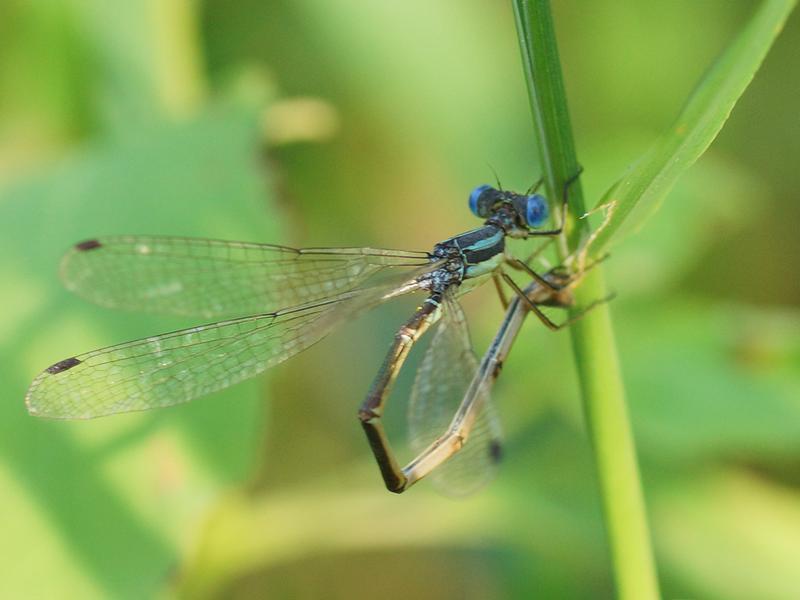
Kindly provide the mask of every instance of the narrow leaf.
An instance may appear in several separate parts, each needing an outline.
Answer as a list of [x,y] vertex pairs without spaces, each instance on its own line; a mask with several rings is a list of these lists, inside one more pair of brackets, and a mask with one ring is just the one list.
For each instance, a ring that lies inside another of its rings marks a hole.
[[605,207],[607,217],[592,243],[592,253],[599,253],[614,237],[621,238],[621,227],[625,221],[625,234],[641,225],[645,218],[653,212],[678,179],[707,149],[720,131],[737,101],[749,84],[794,6],[796,0],[765,0],[747,24],[720,56],[701,80],[674,123],[647,153],[634,163],[624,176],[606,192],[597,207]]

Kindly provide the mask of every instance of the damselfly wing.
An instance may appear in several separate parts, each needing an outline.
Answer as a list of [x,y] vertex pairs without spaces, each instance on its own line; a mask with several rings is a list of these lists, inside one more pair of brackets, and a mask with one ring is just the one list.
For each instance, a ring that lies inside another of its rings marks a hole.
[[61,265],[61,276],[67,288],[93,303],[110,308],[207,318],[238,317],[268,312],[330,298],[358,287],[370,278],[382,272],[423,267],[430,264],[429,253],[423,252],[362,248],[314,248],[298,249],[277,245],[163,236],[113,236],[86,241],[76,245],[65,255]]
[[[59,361],[40,374],[31,385],[25,401],[31,414],[64,419],[81,419],[181,404],[256,375],[309,347],[341,322],[394,296],[418,290],[416,279],[438,266],[423,253],[413,259],[411,253],[367,249],[295,250],[284,247],[212,240],[160,237],[120,237],[79,244],[65,256],[61,272],[68,287],[102,305],[186,315],[227,316],[258,308],[263,311],[276,296],[297,298],[306,302],[286,309],[235,318],[119,344]],[[309,284],[308,270],[316,265],[330,278]],[[383,270],[380,282],[362,289],[355,288]],[[255,283],[250,279],[259,275],[265,278]]]
[[478,362],[472,347],[464,313],[453,292],[444,296],[441,309],[442,313],[430,344],[417,371],[408,407],[408,421],[411,447],[417,455],[423,455],[431,445],[444,443],[449,434],[461,438],[456,440],[457,451],[429,474],[436,488],[447,495],[462,496],[472,493],[491,480],[499,461],[502,444],[500,423],[487,386],[480,386],[472,397],[472,413],[468,431],[463,427],[459,432],[454,429],[454,420],[471,384],[478,374]]

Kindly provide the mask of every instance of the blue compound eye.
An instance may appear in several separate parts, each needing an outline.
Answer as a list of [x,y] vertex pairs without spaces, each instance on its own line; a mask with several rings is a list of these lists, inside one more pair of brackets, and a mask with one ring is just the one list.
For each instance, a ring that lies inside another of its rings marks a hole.
[[548,206],[544,197],[539,194],[534,194],[526,197],[525,217],[528,227],[537,227],[543,223],[548,217]]
[[472,213],[479,217],[484,218],[488,216],[488,213],[483,205],[485,203],[480,203],[479,200],[484,193],[494,189],[489,185],[485,184],[477,187],[472,191],[469,197],[469,206]]

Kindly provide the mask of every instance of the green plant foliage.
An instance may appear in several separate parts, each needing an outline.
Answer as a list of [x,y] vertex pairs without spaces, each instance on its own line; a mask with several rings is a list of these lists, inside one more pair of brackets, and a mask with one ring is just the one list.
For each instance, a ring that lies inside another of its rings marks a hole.
[[617,183],[612,186],[599,202],[595,210],[607,211],[608,216],[592,245],[594,253],[601,253],[625,222],[627,228],[637,228],[653,212],[678,179],[709,147],[729,117],[734,106],[752,79],[796,3],[794,0],[767,0],[762,3],[747,25],[731,42],[700,81],[673,124],[648,152],[639,159]]
[[[81,595],[142,596],[166,576],[196,504],[180,499],[243,477],[251,468],[262,414],[255,401],[232,402],[242,391],[219,394],[218,402],[199,403],[186,411],[154,420],[152,415],[135,415],[88,423],[62,424],[29,418],[20,402],[32,372],[71,354],[153,331],[152,318],[117,319],[77,302],[57,286],[56,269],[60,255],[72,244],[102,231],[201,234],[239,239],[277,238],[277,218],[268,218],[266,190],[251,158],[257,147],[252,109],[219,106],[180,126],[164,124],[143,140],[121,143],[100,143],[4,190],[0,204],[0,222],[4,223],[0,269],[8,289],[23,291],[28,301],[7,303],[1,321],[3,351],[2,451],[7,475],[18,479],[28,502],[15,494],[5,497],[3,511],[29,515],[14,525],[37,528],[39,535],[11,535],[20,554],[44,552],[52,561],[56,543],[66,544],[72,551],[60,561],[65,572],[84,573],[68,582],[47,577],[41,588],[56,596],[65,584]],[[21,582],[10,594],[24,597],[26,589]],[[176,325],[161,319],[163,330]]]
[[[540,149],[542,171],[552,195],[561,189],[569,189],[571,214],[579,220],[561,253],[562,258],[601,251],[635,206],[647,207],[667,193],[677,177],[696,161],[716,136],[763,59],[795,3],[791,2],[767,2],[717,61],[693,94],[673,129],[614,186],[599,206],[606,214],[594,233],[583,220],[583,199],[579,182],[570,183],[578,169],[550,8],[547,0],[519,0],[513,1],[525,75]],[[659,593],[636,456],[614,338],[606,306],[602,306],[571,327],[576,365],[583,395],[587,425],[594,450],[617,589],[620,598],[657,598]],[[576,298],[584,303],[607,296],[600,273],[592,273]],[[699,376],[691,379],[691,386],[702,394],[702,380],[716,383],[720,374],[702,361]],[[726,423],[726,432],[738,430]],[[674,365],[682,362],[676,355]],[[697,364],[687,357],[688,364]]]
[[[22,398],[33,376],[55,360],[105,345],[197,323],[95,308],[61,289],[57,261],[69,245],[92,236],[125,233],[189,235],[316,246],[365,245],[421,249],[478,224],[466,208],[468,191],[498,175],[508,189],[526,189],[540,174],[510,5],[485,1],[286,0],[226,2],[91,0],[50,3],[0,2],[0,378],[0,513],[0,594],[3,598],[284,597],[382,598],[611,597],[615,591],[594,462],[567,333],[551,334],[531,319],[525,326],[494,390],[507,438],[500,476],[481,493],[457,503],[438,497],[424,482],[399,498],[384,491],[354,414],[396,329],[419,299],[388,304],[260,378],[205,399],[167,410],[72,423],[37,420],[26,414]],[[779,598],[795,595],[798,489],[797,400],[800,396],[797,260],[797,137],[791,127],[796,109],[798,28],[788,24],[714,145],[679,181],[647,227],[617,246],[602,268],[618,298],[610,305],[641,469],[664,597]],[[751,1],[632,3],[609,1],[552,3],[587,207],[592,205],[667,127],[704,71],[742,31],[754,32]],[[483,352],[503,313],[487,285],[464,299],[477,352]],[[413,352],[388,406],[387,427],[403,458],[404,404],[422,348]],[[749,43],[738,51],[752,73],[763,54]],[[767,2],[756,20],[777,17],[780,3]],[[623,227],[638,220],[638,205]]]

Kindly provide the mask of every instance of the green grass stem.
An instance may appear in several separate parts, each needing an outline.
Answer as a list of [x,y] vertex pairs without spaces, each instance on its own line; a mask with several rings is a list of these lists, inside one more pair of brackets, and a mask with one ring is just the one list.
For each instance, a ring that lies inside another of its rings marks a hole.
[[[581,320],[570,327],[578,377],[583,398],[586,423],[594,449],[604,514],[618,597],[641,600],[659,597],[657,577],[652,551],[635,449],[608,305],[604,304],[591,311]],[[574,147],[550,7],[548,0],[512,0],[524,67],[540,152],[542,172],[550,198],[560,198],[565,184],[579,169]],[[559,249],[562,259],[574,251],[589,234],[588,220],[578,218],[586,213],[579,179],[569,187],[569,214],[566,225],[567,234]],[[596,267],[576,291],[577,305],[585,305],[607,295],[601,267]]]

